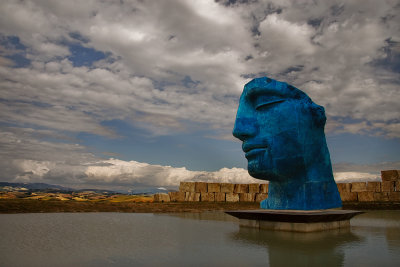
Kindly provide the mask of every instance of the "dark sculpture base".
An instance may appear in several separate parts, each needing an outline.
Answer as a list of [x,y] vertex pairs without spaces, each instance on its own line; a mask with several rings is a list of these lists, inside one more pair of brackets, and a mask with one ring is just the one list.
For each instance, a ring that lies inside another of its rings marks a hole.
[[315,210],[311,211],[301,210],[269,210],[262,209],[258,210],[225,211],[227,212],[224,212],[240,219],[240,226],[282,231],[303,232],[311,232],[322,231],[341,228],[346,228],[350,227],[350,219],[355,216],[365,212],[350,210]]

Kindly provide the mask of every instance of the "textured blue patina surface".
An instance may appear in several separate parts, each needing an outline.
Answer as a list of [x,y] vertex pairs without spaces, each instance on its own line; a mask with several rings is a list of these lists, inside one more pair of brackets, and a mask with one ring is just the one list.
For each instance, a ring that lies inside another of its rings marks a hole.
[[234,128],[232,134],[243,142],[242,148],[248,161],[248,171],[250,175],[256,178],[269,181],[269,191],[268,198],[261,202],[261,208],[268,209],[278,209],[311,210],[341,207],[341,199],[335,182],[333,178],[331,163],[324,132],[324,128],[326,120],[324,108],[316,104],[302,91],[286,83],[264,77],[255,79],[245,85],[240,101]]

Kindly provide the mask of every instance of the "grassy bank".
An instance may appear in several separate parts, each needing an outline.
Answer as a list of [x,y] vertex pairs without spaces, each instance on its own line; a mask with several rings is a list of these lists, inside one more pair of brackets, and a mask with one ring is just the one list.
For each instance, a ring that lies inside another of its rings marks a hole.
[[150,213],[177,212],[196,212],[218,210],[234,210],[257,209],[259,208],[259,203],[249,202],[239,202],[235,203],[219,202],[180,202],[158,203],[126,202],[96,201],[97,202],[85,201],[65,201],[49,200],[45,201],[41,200],[23,199],[0,199],[0,213],[32,213],[55,212],[127,212]]
[[[149,213],[182,212],[196,212],[220,210],[235,210],[258,209],[260,203],[250,202],[237,202],[233,203],[229,202],[170,202],[166,203],[146,202],[124,202],[102,201],[77,201],[71,200],[67,201],[53,200],[18,199],[0,199],[0,213],[36,213],[59,212],[126,212]],[[400,210],[400,202],[343,202],[343,209],[368,210]]]

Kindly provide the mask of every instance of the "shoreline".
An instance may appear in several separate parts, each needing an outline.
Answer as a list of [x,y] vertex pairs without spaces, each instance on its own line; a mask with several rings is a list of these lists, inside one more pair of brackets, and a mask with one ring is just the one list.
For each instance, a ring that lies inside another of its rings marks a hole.
[[[76,212],[117,212],[140,213],[162,213],[185,212],[193,212],[193,213],[206,211],[243,210],[254,210],[259,209],[259,203],[251,202],[120,202],[98,201],[94,202],[90,201],[81,202],[77,201],[44,200],[10,199],[0,199],[0,214],[36,213]],[[342,209],[347,210],[400,210],[400,202],[344,202]]]
[[400,202],[390,202],[384,201],[386,202],[343,202],[342,209],[351,210],[349,209],[360,210],[400,210]]

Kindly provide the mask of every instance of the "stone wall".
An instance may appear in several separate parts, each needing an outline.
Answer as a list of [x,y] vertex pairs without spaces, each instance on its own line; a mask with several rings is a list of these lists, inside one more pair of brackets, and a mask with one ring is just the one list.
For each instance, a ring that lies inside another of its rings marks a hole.
[[[256,183],[250,184],[211,183],[201,182],[180,182],[179,192],[170,192],[167,194],[154,194],[154,201],[159,202],[181,202],[185,201],[194,202],[260,202],[268,197],[268,184],[260,184]],[[382,182],[364,182],[342,183],[337,184],[340,195],[343,202],[387,202],[400,201],[400,170],[386,170],[381,172]]]

